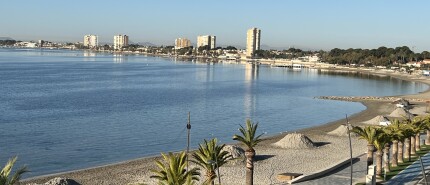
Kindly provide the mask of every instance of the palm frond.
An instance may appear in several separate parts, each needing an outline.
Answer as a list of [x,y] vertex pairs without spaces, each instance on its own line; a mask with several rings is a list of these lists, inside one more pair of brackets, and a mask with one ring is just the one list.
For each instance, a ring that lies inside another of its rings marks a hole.
[[24,173],[28,172],[28,170],[25,166],[19,169],[11,176],[11,172],[14,165],[17,160],[17,158],[16,156],[12,158],[8,160],[8,161],[1,171],[0,174],[0,184],[3,185],[12,185],[18,183],[21,177]]
[[186,156],[185,152],[180,152],[182,153],[176,154],[168,153],[167,155],[163,153],[161,154],[163,158],[164,162],[156,161],[156,166],[157,164],[158,169],[150,169],[155,174],[149,177],[158,180],[158,184],[175,185],[189,184],[193,184],[199,180],[200,173],[199,172],[199,168],[186,169]]
[[247,149],[253,149],[256,145],[262,141],[260,138],[263,134],[256,136],[256,132],[258,127],[258,123],[255,124],[251,122],[252,121],[248,119],[247,121],[246,119],[246,130],[241,124],[239,130],[240,131],[242,135],[235,135],[233,136],[233,140],[236,140],[244,144],[249,148]]

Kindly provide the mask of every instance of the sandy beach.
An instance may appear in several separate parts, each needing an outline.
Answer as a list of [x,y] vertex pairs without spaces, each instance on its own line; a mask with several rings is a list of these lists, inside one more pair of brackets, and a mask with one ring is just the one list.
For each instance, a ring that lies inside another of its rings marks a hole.
[[[349,158],[349,144],[346,136],[329,135],[327,133],[337,129],[340,125],[345,124],[346,120],[342,119],[337,121],[295,131],[295,132],[304,134],[317,146],[313,148],[293,149],[280,148],[271,145],[284,137],[291,132],[281,134],[267,138],[255,148],[257,155],[255,165],[254,180],[256,185],[279,184],[284,184],[276,179],[277,174],[288,172],[298,173],[309,175],[345,160]],[[154,180],[149,178],[151,174],[150,169],[156,169],[154,161],[161,158],[157,156],[128,161],[116,164],[86,169],[70,172],[39,177],[23,180],[24,184],[37,183],[44,183],[55,177],[69,178],[73,179],[82,184],[98,184],[103,185],[126,184],[136,184],[140,183],[149,184],[156,184]],[[365,122],[379,115],[388,115],[396,108],[391,101],[382,99],[378,100],[355,99],[367,107],[367,110],[349,116],[349,121],[353,126],[361,125]],[[236,164],[228,164],[220,168],[222,183],[227,185],[244,184],[245,180],[245,171],[244,164],[240,162]],[[430,79],[412,74],[384,71],[374,71],[354,69],[334,69],[341,71],[367,73],[377,75],[386,75],[406,80],[430,84]],[[414,107],[411,112],[419,115],[425,113],[427,105],[425,101],[430,98],[430,90],[412,95],[404,95],[394,96],[410,99]],[[358,156],[365,153],[367,149],[366,142],[354,137],[352,138],[353,156]]]

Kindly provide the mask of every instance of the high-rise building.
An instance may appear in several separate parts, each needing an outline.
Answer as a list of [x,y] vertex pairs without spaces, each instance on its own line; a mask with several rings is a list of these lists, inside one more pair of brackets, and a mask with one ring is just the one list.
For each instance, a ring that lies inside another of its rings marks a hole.
[[208,46],[210,50],[211,49],[214,49],[216,46],[216,36],[206,35],[202,36],[198,36],[197,39],[197,48],[204,46]]
[[246,56],[249,57],[253,57],[256,50],[260,50],[260,46],[261,30],[256,28],[252,28],[247,31],[247,39],[246,52]]
[[191,43],[189,39],[185,38],[179,38],[175,39],[175,49],[179,49],[187,47],[190,47],[191,45]]
[[94,35],[85,35],[84,38],[84,46],[91,48],[94,48],[98,46],[98,36]]
[[115,35],[114,38],[114,49],[117,50],[118,50],[125,46],[128,46],[129,38],[127,35]]

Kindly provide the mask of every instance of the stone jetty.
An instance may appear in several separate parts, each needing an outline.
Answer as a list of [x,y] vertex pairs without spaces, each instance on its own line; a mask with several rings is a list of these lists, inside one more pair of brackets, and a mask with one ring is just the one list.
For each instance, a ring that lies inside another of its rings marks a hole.
[[[331,100],[350,101],[389,101],[393,102],[399,100],[399,97],[386,97],[368,96],[319,96],[314,98],[320,99]],[[416,98],[412,99],[405,99],[412,102],[425,102],[430,101],[430,100],[426,99],[419,99]]]

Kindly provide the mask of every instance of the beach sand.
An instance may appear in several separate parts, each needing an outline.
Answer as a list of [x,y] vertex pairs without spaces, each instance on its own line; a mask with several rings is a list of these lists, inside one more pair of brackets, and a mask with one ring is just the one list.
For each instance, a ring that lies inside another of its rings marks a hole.
[[[344,119],[313,127],[294,131],[304,134],[318,146],[310,149],[281,149],[271,145],[283,138],[287,133],[281,134],[264,139],[255,149],[257,153],[254,172],[254,184],[258,185],[275,184],[281,184],[276,178],[277,174],[288,172],[300,173],[308,175],[338,163],[349,158],[349,143],[347,137],[343,136],[334,136],[326,134],[342,125],[347,121]],[[151,174],[150,169],[156,169],[154,161],[161,160],[159,156],[133,160],[121,163],[70,172],[45,176],[24,180],[24,184],[33,183],[43,183],[55,177],[71,178],[82,184],[89,185],[96,184],[105,185],[128,184],[136,184],[140,183],[151,184],[156,184],[154,180],[149,178]],[[396,108],[390,101],[376,100],[360,100],[360,102],[368,108],[360,113],[349,116],[349,122],[355,126],[360,125],[378,115],[388,115]],[[243,163],[237,164],[228,164],[220,168],[222,183],[228,185],[245,184],[245,168]],[[399,73],[393,73],[377,71],[361,71],[359,72],[382,75],[387,75],[406,80],[426,83],[430,85],[430,80],[418,76]],[[363,154],[367,151],[366,142],[355,137],[352,137],[353,156],[357,156]],[[430,99],[430,90],[419,94],[395,96],[410,99]],[[414,113],[424,113],[427,105],[424,101],[411,102],[414,104]],[[352,70],[350,69],[341,69],[344,70]]]

